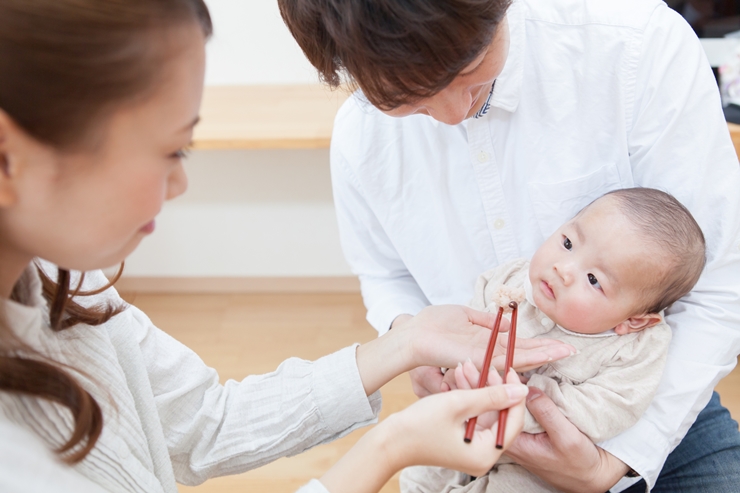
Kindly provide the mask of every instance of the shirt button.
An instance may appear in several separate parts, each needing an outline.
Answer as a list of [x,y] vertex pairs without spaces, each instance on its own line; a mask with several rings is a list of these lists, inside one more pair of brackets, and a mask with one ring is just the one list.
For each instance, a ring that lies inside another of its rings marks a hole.
[[484,163],[488,161],[489,160],[489,156],[488,153],[482,150],[477,154],[477,158],[480,163]]
[[505,225],[505,221],[504,220],[499,218],[494,223],[494,228],[498,230],[502,229]]
[[551,325],[552,325],[552,321],[548,318],[544,317],[541,321],[542,326],[547,327]]

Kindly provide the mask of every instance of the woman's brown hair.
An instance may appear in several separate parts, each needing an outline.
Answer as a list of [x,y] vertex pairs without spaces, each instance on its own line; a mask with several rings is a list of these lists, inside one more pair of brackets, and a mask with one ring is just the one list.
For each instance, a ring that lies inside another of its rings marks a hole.
[[[171,45],[165,42],[170,30],[192,23],[199,24],[207,38],[213,30],[206,4],[201,0],[0,0],[0,109],[32,137],[60,149],[77,148],[92,145],[95,131],[109,114],[121,105],[141,100],[154,92],[163,75],[163,67],[171,52]],[[92,450],[102,430],[103,418],[100,406],[74,377],[70,369],[37,353],[16,338],[5,320],[0,320],[0,391],[32,396],[50,400],[68,408],[74,419],[74,428],[68,440],[57,452],[69,463],[80,461]],[[49,317],[52,330],[61,331],[78,324],[101,325],[125,307],[105,305],[87,308],[76,302],[75,297],[96,294],[109,287],[112,283],[95,292],[81,293],[78,287],[71,289],[69,270],[59,269],[56,281],[40,272],[44,295],[49,305]],[[11,297],[22,302],[22,290],[16,285]],[[5,158],[0,153],[0,164]]]
[[389,110],[432,96],[447,86],[490,45],[511,0],[277,0],[284,21],[309,60],[317,69],[322,80],[333,87],[340,85],[343,75],[349,75],[351,82],[360,87],[368,100],[375,106],[383,110]]

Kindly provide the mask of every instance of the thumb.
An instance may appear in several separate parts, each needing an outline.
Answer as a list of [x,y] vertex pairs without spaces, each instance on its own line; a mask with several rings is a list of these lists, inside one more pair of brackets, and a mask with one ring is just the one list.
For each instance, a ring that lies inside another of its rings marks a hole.
[[539,389],[531,386],[527,398],[527,408],[536,420],[545,430],[553,443],[562,443],[566,436],[572,436],[573,430],[580,434],[580,432],[563,414],[549,397]]
[[490,411],[505,409],[511,407],[520,402],[527,395],[528,389],[525,385],[517,383],[499,385],[470,390],[459,390],[450,392],[445,395],[455,394],[455,398],[458,404],[458,412],[466,419],[483,414]]

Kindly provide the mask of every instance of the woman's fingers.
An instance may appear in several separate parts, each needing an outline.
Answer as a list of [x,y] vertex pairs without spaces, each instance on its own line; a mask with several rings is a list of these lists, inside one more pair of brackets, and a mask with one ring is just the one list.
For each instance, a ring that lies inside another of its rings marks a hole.
[[[575,354],[576,350],[573,346],[560,342],[556,342],[552,340],[524,339],[517,338],[513,364],[514,368],[519,372],[527,371],[538,367],[546,363],[562,359]],[[498,355],[493,358],[493,365],[502,370],[505,363],[505,353],[508,346],[508,335],[503,333],[497,342]]]
[[[525,405],[525,400],[523,399],[509,408],[506,425],[504,444],[504,449],[508,448],[519,434],[523,428],[524,423]],[[519,376],[512,368],[507,375],[507,384],[519,383]]]
[[459,412],[463,413],[465,419],[480,415],[490,411],[496,411],[510,407],[516,404],[521,403],[528,392],[528,388],[524,385],[520,383],[508,383],[503,385],[491,386],[482,388],[463,391],[457,391],[458,405]]
[[[467,307],[463,307],[465,311],[468,316],[468,319],[472,324],[487,328],[492,330],[494,328],[496,316],[496,313],[487,312],[483,312]],[[506,326],[506,330],[508,330],[508,323],[504,324],[505,320],[502,320],[501,329],[499,330],[504,330],[504,325]]]

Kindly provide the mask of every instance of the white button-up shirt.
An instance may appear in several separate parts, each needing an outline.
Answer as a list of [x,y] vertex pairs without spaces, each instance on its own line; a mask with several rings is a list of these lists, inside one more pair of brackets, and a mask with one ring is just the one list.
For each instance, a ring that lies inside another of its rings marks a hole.
[[414,314],[428,304],[469,302],[476,277],[489,268],[518,257],[529,257],[553,231],[591,201],[611,189],[639,186],[669,191],[691,210],[707,237],[708,263],[702,278],[692,292],[666,312],[674,335],[665,374],[652,406],[632,429],[600,445],[640,473],[652,488],[668,453],[678,444],[709,399],[714,385],[734,367],[740,348],[740,167],[723,118],[717,86],[699,41],[684,20],[659,0],[596,1],[556,0],[520,0],[507,12],[511,36],[509,57],[495,86],[490,109],[484,117],[449,126],[422,115],[391,119],[356,96],[348,100],[337,115],[331,151],[332,178],[342,243],[347,259],[360,280],[370,323],[382,334],[398,314]]

